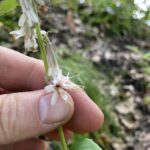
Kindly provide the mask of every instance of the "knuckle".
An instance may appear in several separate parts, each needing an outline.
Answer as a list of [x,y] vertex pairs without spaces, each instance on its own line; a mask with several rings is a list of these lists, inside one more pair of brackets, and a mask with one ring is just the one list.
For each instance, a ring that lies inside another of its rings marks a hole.
[[1,142],[3,143],[11,141],[12,136],[15,137],[16,131],[17,114],[17,105],[16,98],[15,94],[11,94],[9,95],[4,95],[0,96],[0,136],[1,134],[0,139],[0,144]]

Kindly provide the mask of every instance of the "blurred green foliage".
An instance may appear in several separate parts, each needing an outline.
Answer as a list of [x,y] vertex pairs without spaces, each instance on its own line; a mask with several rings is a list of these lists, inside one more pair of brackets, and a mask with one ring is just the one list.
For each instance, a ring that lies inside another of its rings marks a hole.
[[150,75],[150,51],[148,50],[146,50],[139,48],[136,46],[131,45],[127,45],[126,48],[139,55],[142,57],[142,61],[143,62],[139,63],[139,65],[142,69],[142,70],[145,74]]
[[[16,26],[17,28],[18,18],[18,17],[14,11],[12,12],[10,13],[12,14],[7,14],[3,16],[0,16],[0,22],[6,26],[7,27],[8,27],[13,30]],[[11,16],[14,15],[13,17]]]
[[[97,26],[103,31],[105,31],[106,35],[113,36],[122,36],[126,35],[131,37],[148,38],[149,35],[150,37],[150,28],[146,23],[150,18],[150,10],[144,11],[139,8],[134,2],[134,0],[87,0],[83,3],[81,3],[81,0],[73,0],[69,2],[68,2],[71,9],[77,12],[80,16],[83,21],[92,25],[93,26]],[[136,12],[144,14],[142,15],[144,16],[140,19],[136,17]]]
[[10,12],[10,11],[15,9],[16,8],[18,4],[17,0],[4,0],[0,2],[0,16],[4,15],[6,13]]
[[[143,10],[135,4],[134,0],[82,0],[71,0],[73,1],[65,0],[51,0],[53,1],[49,1],[55,5],[59,5],[63,4],[67,6],[66,7],[75,12],[79,15],[83,22],[87,23],[95,27],[95,26],[99,28],[101,32],[103,32],[108,36],[120,36],[133,37],[145,39],[149,39],[150,35],[150,26],[147,25],[147,22],[150,22],[150,8],[147,8],[147,10]],[[10,15],[7,16],[7,14],[4,18],[1,15],[0,20],[4,20],[2,21],[9,20],[5,17]],[[17,3],[14,3],[9,11],[17,6]],[[0,14],[3,13],[3,8],[0,12]],[[142,17],[137,16],[137,14],[140,15],[142,14]],[[7,24],[10,25],[9,21],[6,21]],[[11,17],[14,19],[15,17],[16,16]],[[9,1],[11,0],[7,0],[5,1]],[[2,6],[1,4],[0,9]]]

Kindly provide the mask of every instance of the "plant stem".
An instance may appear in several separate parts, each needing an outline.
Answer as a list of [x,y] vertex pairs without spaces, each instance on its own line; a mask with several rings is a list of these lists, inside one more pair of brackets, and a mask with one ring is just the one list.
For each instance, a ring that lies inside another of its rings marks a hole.
[[46,51],[44,44],[43,37],[41,33],[40,23],[39,25],[39,23],[35,23],[37,24],[35,25],[37,37],[39,46],[41,52],[41,56],[44,64],[46,75],[47,80],[48,78],[48,63]]
[[[48,66],[49,68],[48,62],[47,55],[44,43],[44,41],[43,37],[41,33],[41,28],[39,23],[38,23],[35,25],[37,37],[39,46],[41,53],[42,61],[43,59],[46,75],[46,79],[48,80],[49,79],[48,72]],[[63,129],[64,128],[60,127],[59,126],[58,131],[60,138],[62,144],[63,150],[67,150],[67,144],[66,143],[64,134]]]
[[62,146],[63,148],[63,150],[67,150],[67,146],[64,134],[62,126],[58,128],[59,138],[60,136]]

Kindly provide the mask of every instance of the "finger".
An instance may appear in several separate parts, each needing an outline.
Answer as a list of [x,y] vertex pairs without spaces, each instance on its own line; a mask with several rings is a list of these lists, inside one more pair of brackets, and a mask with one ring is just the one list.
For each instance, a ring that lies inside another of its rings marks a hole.
[[82,133],[83,132],[92,132],[98,130],[102,125],[104,120],[104,116],[101,110],[100,109],[89,97],[81,88],[77,87],[74,89],[69,89],[67,90],[68,92],[72,97],[74,101],[74,113],[70,121],[68,122],[66,126],[71,130],[73,131]]
[[6,145],[0,146],[0,150],[46,150],[47,148],[47,144],[41,140],[31,139],[32,140],[28,140],[20,142],[13,144]]
[[0,94],[4,94],[9,92],[7,91],[2,88],[0,88]]
[[47,145],[44,141],[35,139],[31,139],[33,140],[29,140],[21,142],[14,144],[14,149],[12,150],[46,150],[47,149]]
[[59,98],[54,106],[50,105],[50,100],[52,96],[51,94],[46,94],[42,89],[41,91],[27,92],[18,93],[1,95],[0,98],[0,144],[7,144],[18,141],[26,139],[40,135],[53,130],[55,129],[66,122],[70,119],[73,113],[73,103],[71,98],[72,97],[68,95],[68,99],[66,101],[62,100],[59,96]]
[[6,90],[15,91],[22,91],[35,90],[43,88],[45,84],[44,79],[44,70],[43,63],[40,61],[36,59],[29,57],[26,56],[18,52],[2,47],[0,47],[0,87]]
[[[31,90],[43,88],[45,84],[44,83],[44,71],[43,66],[41,61],[31,58],[28,57],[14,51],[7,49],[5,50],[5,54],[3,48],[1,47],[0,53],[0,57],[4,56],[6,60],[4,66],[6,66],[2,68],[0,64],[0,85],[2,81],[2,84],[4,89],[17,90],[21,88],[23,89],[21,90]],[[99,108],[95,105],[92,101],[85,93],[82,89],[79,88],[74,90],[69,91],[71,95],[73,98],[75,106],[75,112],[72,119],[68,125],[68,127],[72,129],[73,131],[84,132],[91,132],[96,130],[99,129],[99,128],[103,121],[103,115]],[[9,59],[10,57],[11,59],[13,55],[13,60]],[[10,72],[14,73],[10,75]]]

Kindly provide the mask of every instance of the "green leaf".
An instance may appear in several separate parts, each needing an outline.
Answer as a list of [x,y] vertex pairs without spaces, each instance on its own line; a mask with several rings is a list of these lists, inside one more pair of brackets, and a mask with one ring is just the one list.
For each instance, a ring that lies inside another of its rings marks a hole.
[[143,68],[143,69],[146,74],[150,75],[150,66],[147,66]]
[[17,6],[18,4],[17,0],[2,0],[4,1],[0,2],[0,16],[4,15],[4,14],[9,12],[10,11],[14,10]]
[[143,59],[148,60],[150,60],[150,52],[147,53],[143,55]]
[[70,150],[102,150],[93,140],[86,138],[82,138],[84,139],[81,139],[73,143]]
[[131,51],[135,53],[139,53],[140,49],[139,51],[139,48],[133,45],[126,45],[126,48]]
[[144,104],[149,105],[150,105],[150,95],[146,95],[144,98]]

